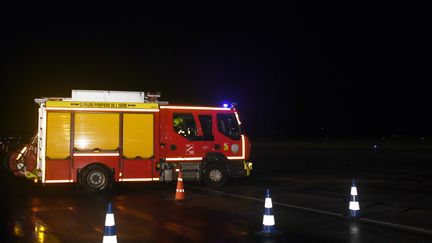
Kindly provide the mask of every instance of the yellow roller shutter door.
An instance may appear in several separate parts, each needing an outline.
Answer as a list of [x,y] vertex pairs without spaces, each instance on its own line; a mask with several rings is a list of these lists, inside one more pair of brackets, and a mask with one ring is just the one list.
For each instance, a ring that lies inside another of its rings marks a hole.
[[51,159],[62,159],[67,158],[70,154],[70,117],[71,117],[70,113],[50,112],[49,111],[47,121],[47,135],[46,156]]
[[115,150],[119,148],[119,114],[109,113],[75,113],[75,136],[74,147],[79,150],[91,150],[95,149],[106,150]]
[[144,158],[148,158],[154,155],[154,133],[153,114],[124,114],[123,119],[123,154],[125,157],[130,159],[139,157]]

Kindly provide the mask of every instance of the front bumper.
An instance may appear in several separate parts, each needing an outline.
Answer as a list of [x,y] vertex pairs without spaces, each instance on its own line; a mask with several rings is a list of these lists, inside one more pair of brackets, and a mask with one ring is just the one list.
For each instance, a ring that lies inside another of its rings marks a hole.
[[253,167],[252,162],[244,161],[231,161],[227,164],[230,176],[231,177],[242,177],[249,176]]

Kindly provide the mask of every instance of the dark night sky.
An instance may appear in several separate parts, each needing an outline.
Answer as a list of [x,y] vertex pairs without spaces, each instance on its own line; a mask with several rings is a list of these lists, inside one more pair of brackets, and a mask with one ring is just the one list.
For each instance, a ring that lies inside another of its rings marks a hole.
[[34,97],[52,96],[69,97],[71,89],[99,89],[104,90],[161,91],[164,99],[176,104],[220,105],[224,101],[237,101],[250,134],[256,136],[283,129],[287,137],[320,136],[322,127],[329,136],[357,137],[361,136],[380,137],[396,133],[405,136],[431,136],[432,132],[429,115],[431,95],[427,83],[431,81],[431,42],[429,38],[430,26],[426,6],[386,4],[379,5],[362,2],[312,4],[292,1],[281,6],[248,2],[241,5],[172,5],[165,7],[146,6],[141,8],[56,8],[28,9],[6,8],[1,9],[0,67],[1,103],[0,135],[26,135],[36,128],[36,106],[33,101]]

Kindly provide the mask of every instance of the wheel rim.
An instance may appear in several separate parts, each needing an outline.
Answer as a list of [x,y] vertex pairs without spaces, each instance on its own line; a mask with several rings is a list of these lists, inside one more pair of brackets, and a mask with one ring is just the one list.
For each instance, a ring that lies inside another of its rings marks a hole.
[[87,177],[87,184],[93,188],[99,188],[103,186],[105,184],[106,178],[105,174],[101,171],[95,170],[96,171],[91,171]]
[[209,176],[210,180],[214,182],[218,182],[222,180],[222,176],[223,176],[221,171],[216,169],[210,171]]

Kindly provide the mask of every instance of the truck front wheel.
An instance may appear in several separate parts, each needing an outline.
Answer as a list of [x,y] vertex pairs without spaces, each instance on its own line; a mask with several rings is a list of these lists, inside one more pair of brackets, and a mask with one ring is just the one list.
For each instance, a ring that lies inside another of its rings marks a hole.
[[210,187],[218,187],[222,186],[227,182],[228,178],[228,173],[224,165],[219,163],[210,163],[204,168],[203,175],[203,180],[206,185]]
[[81,176],[81,184],[86,192],[91,192],[89,193],[98,192],[102,192],[107,190],[111,184],[112,182],[112,178],[111,174],[108,169],[104,166],[96,164],[94,164],[85,168]]

